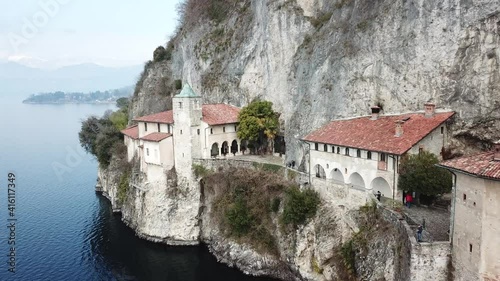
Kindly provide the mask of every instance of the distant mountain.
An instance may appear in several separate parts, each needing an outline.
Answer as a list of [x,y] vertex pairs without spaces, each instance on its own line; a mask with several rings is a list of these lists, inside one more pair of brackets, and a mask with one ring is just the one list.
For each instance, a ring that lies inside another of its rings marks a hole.
[[26,95],[31,93],[50,92],[62,91],[63,92],[90,92],[105,89],[115,89],[134,84],[142,69],[142,66],[135,66],[118,68],[106,67],[93,64],[81,64],[64,67],[54,70],[49,70],[34,68],[11,62],[0,63],[0,95]]
[[33,94],[30,97],[23,101],[23,103],[40,104],[53,104],[76,103],[114,103],[118,99],[122,97],[129,97],[132,95],[134,87],[133,86],[129,86],[118,89],[103,91],[98,91],[86,93],[77,92],[67,93],[60,91],[47,93]]

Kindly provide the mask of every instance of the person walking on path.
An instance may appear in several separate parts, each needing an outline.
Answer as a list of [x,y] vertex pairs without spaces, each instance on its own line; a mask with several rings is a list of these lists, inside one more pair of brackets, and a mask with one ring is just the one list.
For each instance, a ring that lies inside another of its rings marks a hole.
[[406,196],[405,201],[406,199],[406,205],[409,209],[411,206],[411,205],[413,198],[411,194],[412,193],[407,193]]
[[422,242],[422,235],[423,229],[422,225],[419,225],[417,229],[417,242]]

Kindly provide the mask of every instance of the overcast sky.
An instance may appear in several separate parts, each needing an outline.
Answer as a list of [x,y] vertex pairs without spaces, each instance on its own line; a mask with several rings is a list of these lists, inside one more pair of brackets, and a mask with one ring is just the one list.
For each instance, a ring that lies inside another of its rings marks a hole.
[[108,66],[120,66],[141,64],[152,57],[152,53],[157,46],[164,44],[175,29],[177,17],[175,7],[180,0],[29,0],[15,1],[11,0],[0,0],[0,61],[16,61],[29,65],[54,68],[58,66],[81,63],[95,63]]

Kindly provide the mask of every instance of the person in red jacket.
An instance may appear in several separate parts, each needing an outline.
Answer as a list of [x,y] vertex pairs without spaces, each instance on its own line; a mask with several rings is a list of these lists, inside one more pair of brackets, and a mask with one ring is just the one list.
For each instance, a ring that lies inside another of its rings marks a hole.
[[411,194],[412,193],[407,193],[406,196],[406,205],[409,209],[411,206],[411,205],[413,198]]

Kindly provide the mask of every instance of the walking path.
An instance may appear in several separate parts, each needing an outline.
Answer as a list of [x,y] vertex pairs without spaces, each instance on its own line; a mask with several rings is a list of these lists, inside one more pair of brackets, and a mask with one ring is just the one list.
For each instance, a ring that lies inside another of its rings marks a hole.
[[[430,207],[422,207],[413,206],[410,208],[404,207],[404,212],[409,219],[408,221],[412,228],[416,231],[418,224],[424,225],[423,242],[449,241],[450,217],[450,212],[445,209]],[[414,224],[411,223],[412,220]]]

